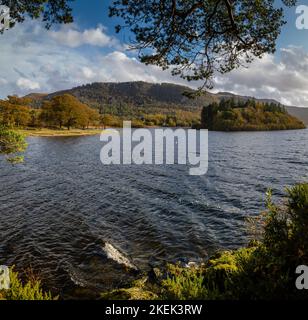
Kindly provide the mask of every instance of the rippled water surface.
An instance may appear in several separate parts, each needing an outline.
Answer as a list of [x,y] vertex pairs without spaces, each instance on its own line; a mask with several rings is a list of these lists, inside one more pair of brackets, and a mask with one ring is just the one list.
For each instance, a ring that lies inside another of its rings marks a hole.
[[171,261],[182,258],[195,259],[205,258],[214,249],[224,247],[233,248],[245,243],[244,218],[249,215],[254,215],[264,209],[264,195],[268,187],[273,188],[276,197],[282,197],[284,186],[308,179],[308,130],[294,131],[243,133],[210,133],[210,161],[208,174],[200,177],[190,177],[186,166],[104,166],[100,163],[99,154],[102,144],[99,140],[99,136],[66,138],[29,138],[29,147],[26,154],[25,163],[14,167],[0,160],[0,264],[15,265],[19,270],[31,266],[39,273],[49,288],[68,294],[75,286],[99,290],[105,290],[128,279],[123,267],[108,259],[103,248],[105,241],[111,244],[130,258],[139,268],[146,270],[150,264],[155,264],[165,260]]

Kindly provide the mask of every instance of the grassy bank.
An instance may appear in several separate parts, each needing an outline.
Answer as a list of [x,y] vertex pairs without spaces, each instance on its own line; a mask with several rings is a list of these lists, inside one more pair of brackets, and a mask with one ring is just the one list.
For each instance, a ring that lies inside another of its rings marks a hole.
[[64,136],[68,137],[73,136],[84,136],[95,135],[99,134],[104,130],[102,129],[84,129],[86,130],[78,129],[73,129],[69,130],[65,129],[54,129],[43,128],[39,129],[23,129],[21,130],[17,129],[16,131],[25,135],[26,136],[47,137],[59,137]]

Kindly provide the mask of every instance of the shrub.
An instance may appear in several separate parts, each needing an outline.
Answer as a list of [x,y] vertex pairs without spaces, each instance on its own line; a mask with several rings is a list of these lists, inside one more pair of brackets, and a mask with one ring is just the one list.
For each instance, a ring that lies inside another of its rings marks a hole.
[[11,156],[13,155],[25,151],[27,147],[27,143],[26,143],[24,135],[23,135],[12,130],[6,128],[2,126],[0,126],[0,154],[7,156],[7,160],[13,164],[18,163],[23,161],[23,157],[21,156]]
[[178,265],[167,265],[167,277],[164,281],[163,279],[161,284],[163,288],[162,292],[162,296],[166,299],[186,300],[205,299],[208,295],[207,289],[204,285],[204,276],[199,268],[183,268]]
[[41,281],[32,276],[29,280],[24,283],[20,280],[17,272],[14,272],[13,268],[10,269],[10,285],[11,285],[9,290],[0,290],[0,299],[7,300],[54,300],[58,298],[53,298],[50,292],[44,292],[41,286]]

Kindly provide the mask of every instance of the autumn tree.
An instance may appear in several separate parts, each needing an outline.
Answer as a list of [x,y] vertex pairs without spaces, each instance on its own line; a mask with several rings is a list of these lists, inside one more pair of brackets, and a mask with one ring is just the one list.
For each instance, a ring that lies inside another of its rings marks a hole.
[[32,127],[39,127],[41,126],[40,117],[40,110],[38,109],[31,109],[30,114],[30,121],[28,123],[29,126]]
[[76,98],[74,96],[67,94],[54,97],[49,101],[45,101],[43,107],[42,106],[41,118],[43,122],[50,126],[56,125],[62,128],[64,125],[69,130],[73,127],[80,127],[84,129],[89,126],[92,122],[98,121],[99,117],[98,112],[90,108],[86,105],[82,103]]
[[100,122],[100,116],[98,110],[93,109],[89,107],[88,106],[87,116],[88,114],[87,129],[90,125],[99,126]]
[[31,100],[23,98],[20,98],[16,96],[8,96],[7,100],[0,100],[0,124],[4,126],[13,127],[25,126],[29,123],[31,118],[30,111],[31,110],[29,105]]

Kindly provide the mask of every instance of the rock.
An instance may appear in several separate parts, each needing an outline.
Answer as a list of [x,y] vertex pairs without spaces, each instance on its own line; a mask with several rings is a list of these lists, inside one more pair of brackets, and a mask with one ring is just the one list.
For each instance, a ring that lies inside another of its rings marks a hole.
[[107,258],[112,260],[116,262],[121,265],[123,265],[129,269],[135,270],[138,271],[138,268],[126,257],[117,249],[112,245],[110,243],[106,242],[103,248],[103,249],[107,256]]
[[0,266],[0,290],[4,290],[2,289],[9,290],[10,288],[10,272],[8,267],[6,266]]

